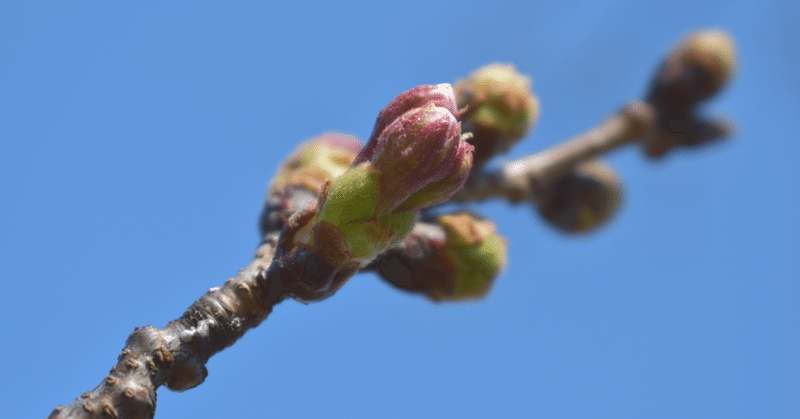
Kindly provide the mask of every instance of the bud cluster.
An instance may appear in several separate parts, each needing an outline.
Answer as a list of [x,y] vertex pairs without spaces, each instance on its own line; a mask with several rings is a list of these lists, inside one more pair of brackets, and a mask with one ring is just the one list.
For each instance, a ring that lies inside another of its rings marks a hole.
[[[364,268],[373,269],[396,287],[423,294],[433,301],[456,301],[483,298],[506,263],[506,246],[492,222],[466,211],[435,217],[428,210],[419,221],[422,209],[447,202],[467,181],[473,166],[480,168],[493,157],[506,151],[531,132],[539,116],[540,103],[531,90],[531,79],[509,65],[495,63],[479,69],[453,86],[446,84],[420,86],[400,94],[379,113],[369,140],[362,148],[353,137],[329,133],[307,143],[288,159],[271,185],[266,222],[262,216],[262,231],[285,225],[275,256],[286,294],[304,302],[317,301],[332,295],[351,275]],[[638,141],[648,156],[660,157],[676,146],[695,146],[727,135],[729,126],[720,121],[701,118],[699,105],[722,89],[736,71],[734,41],[722,31],[693,32],[668,54],[660,66],[643,101],[636,101],[595,129],[565,144],[518,163],[520,176],[483,172],[469,186],[481,190],[496,188],[516,202],[523,196],[535,205],[541,218],[561,232],[578,235],[602,228],[618,212],[622,199],[621,181],[612,168],[595,157],[614,148]]]
[[[371,139],[355,158],[347,171],[323,185],[315,206],[294,214],[283,234],[278,256],[285,265],[304,273],[303,278],[283,278],[289,294],[302,301],[314,301],[327,297],[337,290],[349,276],[408,235],[416,222],[420,209],[445,202],[466,180],[472,166],[472,147],[461,132],[452,87],[447,84],[432,86],[421,86],[401,94],[379,113]],[[350,275],[313,275],[315,271],[336,272],[345,270]],[[326,176],[336,171],[331,169],[325,172]]]

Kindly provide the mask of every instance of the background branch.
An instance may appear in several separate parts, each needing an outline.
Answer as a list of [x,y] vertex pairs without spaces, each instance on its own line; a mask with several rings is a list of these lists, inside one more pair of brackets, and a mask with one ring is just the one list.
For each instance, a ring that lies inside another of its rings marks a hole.
[[470,181],[451,201],[458,202],[481,201],[492,199],[502,199],[512,203],[519,203],[523,201],[534,203],[541,201],[548,185],[574,168],[580,162],[587,161],[643,138],[650,131],[654,129],[655,117],[653,109],[645,102],[632,102],[594,128],[565,141],[547,150],[506,163],[498,170],[477,173],[471,177]]

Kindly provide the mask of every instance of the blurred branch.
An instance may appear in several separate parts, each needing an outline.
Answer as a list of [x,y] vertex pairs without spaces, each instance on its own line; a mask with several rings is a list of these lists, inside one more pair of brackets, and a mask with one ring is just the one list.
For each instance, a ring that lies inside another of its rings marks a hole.
[[543,200],[547,186],[582,162],[587,161],[626,145],[634,143],[652,130],[655,119],[652,108],[645,102],[638,101],[629,104],[594,128],[542,152],[509,162],[498,170],[474,174],[463,188],[452,198],[453,202],[483,201],[493,199],[502,199],[511,203],[530,202],[537,203]]

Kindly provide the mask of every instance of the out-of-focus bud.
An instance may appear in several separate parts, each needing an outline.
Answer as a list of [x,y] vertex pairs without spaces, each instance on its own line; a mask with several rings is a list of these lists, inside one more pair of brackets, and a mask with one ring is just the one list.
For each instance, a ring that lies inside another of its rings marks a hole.
[[495,225],[491,221],[470,213],[464,212],[440,217],[430,222],[417,223],[412,233],[401,243],[390,249],[369,267],[380,274],[383,279],[397,287],[415,293],[420,293],[437,302],[473,300],[483,298],[489,291],[495,278],[499,276],[506,263],[506,245],[503,239],[497,234]]
[[539,214],[550,224],[562,232],[576,234],[588,233],[606,224],[616,213],[621,205],[622,199],[622,191],[620,179],[612,168],[599,160],[584,162],[578,166],[572,171],[554,181],[548,188],[545,198],[539,205]]
[[259,231],[262,237],[271,231],[280,230],[291,214],[314,203],[317,199],[327,182],[340,176],[349,168],[362,147],[357,138],[349,135],[337,133],[325,133],[303,143],[284,161],[270,185],[269,192],[259,220]]
[[502,238],[497,234],[495,225],[489,219],[479,219],[467,212],[454,215],[444,215],[437,220],[445,229],[447,233],[447,243],[443,251],[446,260],[449,265],[454,267],[454,275],[449,283],[442,282],[440,287],[435,287],[427,291],[429,298],[438,301],[450,301],[480,299],[488,293],[495,278],[502,272],[507,260],[506,245]]
[[471,141],[475,146],[475,165],[481,165],[495,155],[505,153],[515,144],[530,133],[539,115],[539,101],[532,92],[530,77],[518,73],[513,65],[496,63],[481,68],[455,84],[457,103],[460,108],[466,108],[462,115],[465,132],[471,132],[474,136]]
[[[455,99],[451,87],[445,84],[436,86],[422,86],[401,94],[380,113],[375,130],[369,142],[354,160],[350,168],[322,190],[313,215],[294,215],[288,230],[283,231],[291,248],[308,252],[321,259],[319,266],[346,267],[350,272],[364,266],[388,248],[403,239],[412,229],[421,208],[445,202],[465,182],[472,164],[472,146],[463,139],[455,112]],[[342,285],[333,286],[318,277],[316,283],[293,288],[302,290],[302,300],[326,298]]]
[[317,194],[321,192],[326,182],[338,177],[346,171],[352,164],[362,147],[357,138],[346,134],[336,133],[325,133],[301,144],[283,163],[280,167],[278,173],[273,179],[270,186],[270,192],[276,192],[288,187],[304,187]]
[[657,124],[651,134],[642,143],[645,154],[651,158],[661,158],[674,148],[687,148],[694,151],[699,148],[718,141],[732,134],[734,130],[732,123],[724,119],[708,119],[699,110],[699,105],[705,100],[715,95],[729,82],[736,70],[736,54],[734,42],[730,35],[720,30],[707,30],[690,33],[667,55],[657,71],[650,85],[646,100],[657,113]]
[[688,108],[717,94],[733,76],[736,70],[736,51],[733,39],[729,34],[721,30],[693,31],[677,45],[666,57],[659,68],[651,84],[647,99],[657,106],[673,113],[677,110]]

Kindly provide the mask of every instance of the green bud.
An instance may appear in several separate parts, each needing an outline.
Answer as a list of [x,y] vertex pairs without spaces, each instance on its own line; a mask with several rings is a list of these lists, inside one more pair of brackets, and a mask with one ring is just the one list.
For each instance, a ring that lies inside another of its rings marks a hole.
[[369,268],[375,271],[387,282],[400,289],[421,294],[436,302],[473,300],[483,298],[489,291],[494,281],[502,271],[507,261],[506,244],[503,238],[497,234],[495,225],[489,220],[468,212],[462,212],[418,222],[411,233],[401,242],[389,249],[370,264]]
[[326,182],[342,175],[350,166],[362,148],[357,138],[349,135],[337,133],[325,133],[303,143],[284,161],[270,186],[271,193],[277,192],[289,187],[301,186],[317,194],[321,192]]
[[507,258],[505,241],[497,234],[495,224],[487,219],[479,219],[468,213],[440,216],[437,222],[444,227],[447,234],[447,240],[442,252],[447,264],[453,268],[450,286],[428,290],[428,296],[432,299],[438,301],[455,301],[481,299],[488,293],[495,278],[499,276],[506,264]]
[[455,88],[458,108],[466,108],[462,115],[465,124],[464,130],[473,133],[472,143],[475,147],[475,156],[476,164],[481,164],[495,155],[505,153],[515,144],[530,133],[539,115],[539,102],[531,90],[531,78],[518,73],[513,65],[496,63],[478,69],[466,78],[457,82]]
[[327,182],[340,176],[348,169],[361,149],[361,145],[355,137],[337,133],[326,133],[304,142],[282,163],[276,175],[271,182],[259,219],[259,232],[262,237],[272,231],[280,231],[292,214],[307,207],[315,202],[325,186]]

